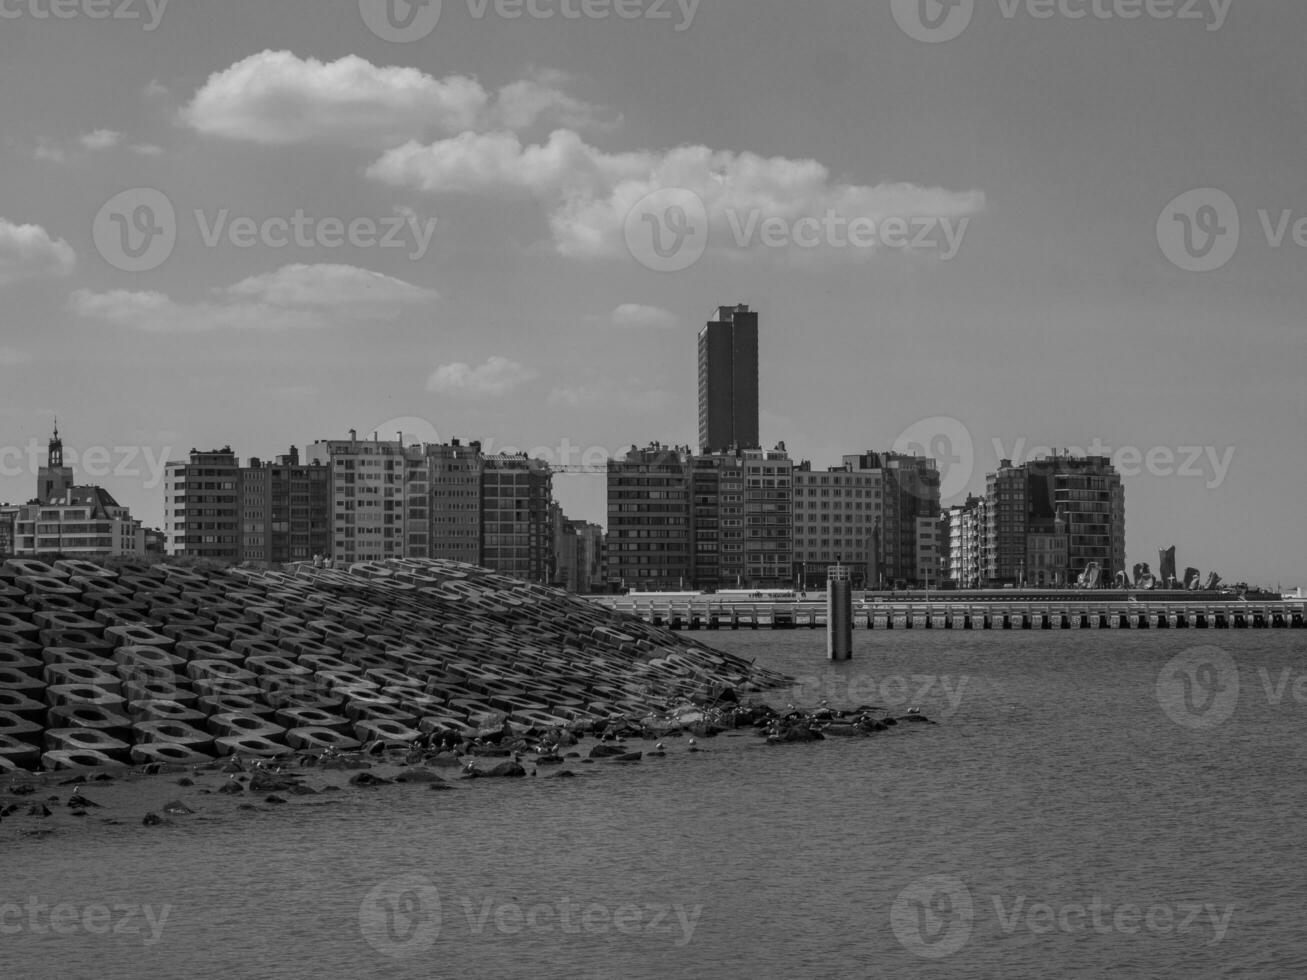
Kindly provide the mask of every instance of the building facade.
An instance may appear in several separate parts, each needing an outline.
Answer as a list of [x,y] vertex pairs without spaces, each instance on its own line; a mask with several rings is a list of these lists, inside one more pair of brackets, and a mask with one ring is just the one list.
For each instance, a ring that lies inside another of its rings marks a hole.
[[241,474],[237,458],[228,445],[222,449],[204,452],[193,449],[187,462],[169,462],[165,472],[165,497],[164,528],[168,555],[202,558],[230,563],[239,561],[241,552]]
[[844,456],[844,465],[854,471],[881,472],[882,518],[879,536],[878,566],[874,577],[869,583],[869,588],[886,589],[924,586],[928,573],[937,578],[937,568],[917,566],[921,553],[918,520],[924,518],[937,519],[940,512],[940,476],[935,459],[896,453],[867,453]]
[[330,468],[325,465],[302,463],[297,449],[292,447],[289,453],[268,463],[253,457],[241,472],[242,544],[239,560],[282,564],[305,561],[329,554],[331,549],[330,506]]
[[758,314],[745,305],[720,307],[698,336],[699,449],[706,454],[761,447],[759,424],[759,337]]
[[673,448],[655,444],[643,449],[633,447],[620,459],[609,460],[607,471],[608,530],[608,581],[611,590],[663,591],[687,589],[693,580],[691,553],[691,487],[692,455],[687,447]]
[[491,455],[482,457],[482,497],[483,529],[481,551],[485,566],[503,574],[533,583],[550,584],[555,574],[554,536],[551,517],[553,472],[547,463],[520,455]]
[[346,562],[361,562],[412,557],[428,557],[430,545],[430,507],[428,473],[424,450],[419,446],[409,447],[398,441],[360,440],[352,429],[348,440],[321,440],[306,449],[309,464],[329,467],[331,558]]
[[457,439],[446,445],[427,445],[425,451],[429,467],[431,548],[430,557],[478,565],[482,565],[482,481],[483,463],[480,442],[473,442],[465,445]]
[[826,568],[837,563],[849,564],[854,589],[862,589],[879,580],[879,535],[883,512],[883,474],[881,470],[854,469],[848,465],[817,472],[805,461],[794,470],[794,556],[797,582],[805,589],[825,588]]

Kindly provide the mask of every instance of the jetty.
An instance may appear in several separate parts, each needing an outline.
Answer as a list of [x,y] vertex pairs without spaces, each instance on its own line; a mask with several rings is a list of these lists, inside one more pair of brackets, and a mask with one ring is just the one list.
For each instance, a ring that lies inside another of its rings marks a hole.
[[[1193,599],[1174,598],[1154,599],[1143,595],[1110,597],[986,599],[915,598],[900,600],[878,597],[854,601],[854,627],[861,629],[884,630],[922,629],[957,630],[1186,629],[1302,629],[1307,611],[1307,600],[1251,600],[1228,597]],[[827,605],[824,598],[767,601],[709,596],[662,599],[647,595],[594,597],[595,604],[674,631],[827,628]]]

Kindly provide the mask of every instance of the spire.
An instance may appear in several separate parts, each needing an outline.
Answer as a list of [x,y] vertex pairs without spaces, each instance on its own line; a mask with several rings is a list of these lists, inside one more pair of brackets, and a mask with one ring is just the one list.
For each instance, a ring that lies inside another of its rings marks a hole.
[[57,416],[55,416],[53,435],[49,443],[48,450],[48,466],[52,468],[63,466],[62,442],[61,441],[58,428]]

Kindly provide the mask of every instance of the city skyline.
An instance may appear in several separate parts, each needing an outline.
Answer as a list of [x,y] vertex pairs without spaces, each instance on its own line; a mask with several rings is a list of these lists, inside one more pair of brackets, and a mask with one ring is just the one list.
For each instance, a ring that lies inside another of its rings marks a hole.
[[[1285,71],[1269,89],[1255,75],[1307,20],[1307,12],[1236,8],[1216,31],[1184,21],[1076,22],[979,12],[961,37],[935,46],[907,37],[886,6],[832,11],[815,25],[787,3],[700,6],[692,23],[473,21],[454,7],[425,41],[396,45],[369,31],[355,2],[233,3],[224,11],[170,5],[159,24],[15,19],[0,37],[0,104],[7,120],[0,211],[0,295],[5,302],[0,401],[12,450],[44,443],[56,411],[72,446],[162,450],[234,444],[253,457],[398,419],[424,419],[444,436],[494,437],[501,445],[607,447],[695,439],[692,336],[707,309],[744,297],[765,315],[761,438],[827,467],[847,453],[968,434],[950,499],[980,490],[986,472],[1039,446],[1134,456],[1127,551],[1133,562],[1175,543],[1187,560],[1235,579],[1303,585],[1307,539],[1294,505],[1307,465],[1301,454],[1301,254],[1283,214],[1303,200],[1293,128],[1260,124],[1293,108],[1303,80]],[[657,272],[621,236],[622,181],[653,193],[675,183],[709,203],[714,241],[695,265]],[[1224,267],[1203,273],[1177,267],[1158,240],[1158,224],[1181,193],[1220,188],[1242,211],[1244,243]],[[97,250],[96,218],[117,194],[153,187],[177,212],[176,249],[157,269],[124,272]],[[822,247],[804,248],[794,219],[845,207],[935,221],[957,251],[850,247],[852,227],[817,224]],[[603,518],[602,481],[571,477],[555,481],[569,515]],[[149,524],[160,524],[158,493],[111,474],[99,482]],[[332,245],[328,221],[372,220],[378,240]],[[346,112],[331,102],[331,81],[346,77],[365,95]],[[26,500],[31,475],[0,476],[0,499]],[[22,79],[55,62],[65,73],[34,91]],[[317,219],[297,245],[296,213]],[[287,126],[276,105],[295,105],[296,126]],[[560,184],[559,167],[594,179]],[[1209,153],[1192,153],[1192,133],[1202,131]],[[405,248],[379,247],[390,230]],[[993,58],[1007,44],[1024,59]]]

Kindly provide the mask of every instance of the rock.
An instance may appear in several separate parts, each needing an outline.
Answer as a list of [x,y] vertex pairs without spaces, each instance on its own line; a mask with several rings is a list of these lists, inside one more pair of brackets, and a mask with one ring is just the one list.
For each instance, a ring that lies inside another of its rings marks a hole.
[[590,752],[588,758],[593,760],[600,759],[617,758],[629,752],[625,747],[606,743],[602,743],[593,747]]
[[180,786],[188,788],[194,786],[194,781],[186,777],[181,778],[176,782]]
[[452,790],[454,787],[442,779],[440,781],[432,783],[429,788],[433,791],[441,791]]
[[194,813],[190,808],[180,801],[172,801],[162,808],[165,813],[171,815],[190,815]]
[[444,782],[441,777],[427,770],[417,768],[406,770],[395,777],[395,782],[400,783],[412,783],[421,784],[437,782]]
[[256,770],[250,781],[248,789],[252,792],[280,792],[289,791],[300,781],[299,777],[286,773],[275,773],[264,770]]
[[895,721],[905,723],[918,724],[935,725],[937,723],[920,714],[908,714],[910,715],[900,717]]
[[288,803],[285,799],[274,794],[265,798],[266,803],[279,805]]
[[831,724],[824,727],[821,732],[824,737],[856,737],[863,734],[857,726],[846,724]]
[[167,821],[156,814],[151,812],[146,814],[142,821],[143,826],[156,826],[171,825],[171,821]]
[[31,806],[26,815],[33,816],[40,818],[47,818],[53,815],[46,805],[39,803]]
[[561,779],[567,779],[576,778],[576,773],[569,770],[561,770],[553,774],[550,778]]
[[350,785],[368,788],[386,785],[391,785],[391,781],[380,777],[375,776],[370,773],[363,772],[356,775],[349,780]]
[[219,788],[218,792],[222,794],[231,795],[244,794],[244,787],[238,782],[234,780],[228,780]]
[[68,799],[67,808],[85,809],[90,808],[100,808],[100,805],[79,794],[75,794]]
[[612,761],[616,763],[638,763],[643,757],[643,753],[638,751],[633,752],[629,752],[613,758]]

